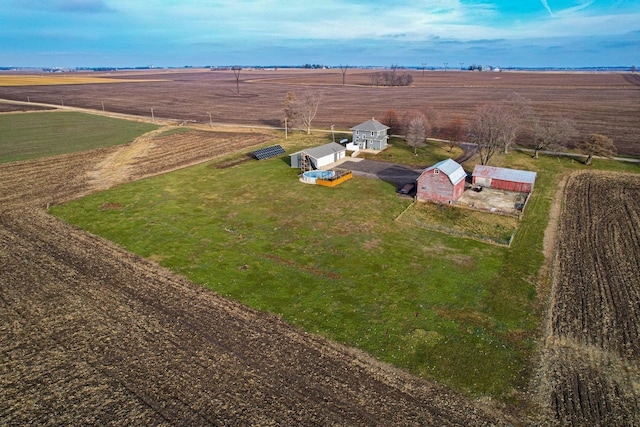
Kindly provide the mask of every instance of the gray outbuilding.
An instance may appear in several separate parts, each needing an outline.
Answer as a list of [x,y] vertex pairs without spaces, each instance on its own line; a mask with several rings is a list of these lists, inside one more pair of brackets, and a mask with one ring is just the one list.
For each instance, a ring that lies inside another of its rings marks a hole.
[[346,156],[346,149],[343,145],[333,142],[324,145],[303,150],[290,154],[290,158],[291,168],[315,169],[319,169],[332,163],[334,163]]

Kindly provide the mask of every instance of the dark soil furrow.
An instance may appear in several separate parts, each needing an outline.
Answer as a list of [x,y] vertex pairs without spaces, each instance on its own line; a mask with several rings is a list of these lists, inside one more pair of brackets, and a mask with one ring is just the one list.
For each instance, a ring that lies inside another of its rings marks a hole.
[[637,268],[640,263],[640,242],[637,229],[637,219],[640,212],[640,176],[627,174],[585,173],[571,177],[568,181],[556,248],[557,254],[552,291],[551,320],[542,359],[541,396],[549,396],[547,402],[553,415],[547,422],[582,426],[603,425],[640,425],[640,393],[637,388],[640,378],[640,319],[637,314],[640,303],[640,291]]
[[221,297],[115,245],[51,217],[42,209],[43,203],[64,201],[110,185],[175,169],[178,165],[199,162],[267,142],[269,136],[199,132],[162,136],[123,147],[8,165],[1,168],[0,255],[0,416],[6,425],[386,425],[507,425],[501,412],[378,362],[361,353],[305,333],[268,314],[262,313]]

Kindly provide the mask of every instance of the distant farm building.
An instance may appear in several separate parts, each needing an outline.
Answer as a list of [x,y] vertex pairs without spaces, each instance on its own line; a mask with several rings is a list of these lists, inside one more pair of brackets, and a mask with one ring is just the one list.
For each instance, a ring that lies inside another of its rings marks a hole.
[[483,165],[476,165],[472,174],[472,181],[474,185],[517,192],[527,193],[531,193],[534,187],[536,176],[535,172],[511,169],[495,167]]
[[353,135],[353,143],[357,145],[360,149],[383,150],[387,147],[388,136],[387,131],[389,127],[372,118],[369,120],[351,128]]
[[292,168],[299,168],[303,170],[310,170],[319,169],[323,167],[336,162],[346,156],[346,148],[342,145],[334,142],[324,145],[299,151],[290,155],[291,165]]
[[432,201],[446,203],[453,203],[464,193],[465,185],[466,173],[460,164],[451,159],[447,159],[425,169],[417,179],[417,191],[416,196],[417,200]]

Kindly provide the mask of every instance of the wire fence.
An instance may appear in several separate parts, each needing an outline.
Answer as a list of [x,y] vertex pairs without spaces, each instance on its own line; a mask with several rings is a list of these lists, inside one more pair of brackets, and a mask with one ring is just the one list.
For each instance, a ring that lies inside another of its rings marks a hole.
[[506,247],[510,247],[516,233],[515,228],[513,231],[508,237],[491,236],[479,233],[461,230],[432,223],[429,222],[410,214],[410,212],[415,206],[415,201],[394,219],[396,222],[421,228],[427,230],[447,234],[456,237],[465,238],[474,240]]

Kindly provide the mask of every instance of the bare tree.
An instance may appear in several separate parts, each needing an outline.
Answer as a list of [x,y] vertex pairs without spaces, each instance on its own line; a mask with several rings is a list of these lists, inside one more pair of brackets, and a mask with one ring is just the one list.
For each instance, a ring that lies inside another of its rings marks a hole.
[[509,145],[514,137],[514,116],[512,112],[509,108],[502,104],[487,104],[479,107],[475,112],[469,124],[468,131],[468,135],[469,141],[476,144],[482,165],[486,165],[493,156],[502,148]]
[[299,123],[299,114],[297,106],[298,100],[296,95],[293,91],[288,91],[283,102],[283,108],[284,116],[282,122],[283,127],[285,127],[287,132]]
[[617,152],[612,139],[603,135],[594,133],[578,143],[577,148],[583,153],[587,155],[587,159],[585,161],[585,165],[591,165],[593,156],[611,157]]
[[306,92],[294,105],[295,110],[303,127],[306,129],[306,134],[311,134],[311,129],[312,121],[315,119],[322,97],[321,93],[311,92]]
[[556,115],[555,115],[545,120],[541,117],[536,117],[532,127],[532,136],[534,144],[534,153],[533,158],[538,159],[540,150],[558,150],[566,146],[570,139],[575,136],[575,124],[572,120]]
[[417,155],[417,148],[422,147],[426,145],[426,140],[429,135],[431,128],[427,118],[421,111],[415,110],[411,110],[403,115],[403,126],[407,143],[414,148],[414,154]]
[[430,133],[437,133],[440,126],[440,121],[441,121],[439,112],[430,106],[426,106],[421,109],[421,111],[426,117],[430,127]]
[[451,152],[454,146],[463,139],[466,131],[464,121],[459,117],[454,119],[449,123],[445,129],[445,137],[447,138],[449,145],[449,151]]
[[396,112],[392,109],[390,109],[380,118],[380,122],[389,127],[388,133],[391,135],[398,134],[401,130],[401,123],[399,118]]
[[340,67],[342,74],[342,84],[345,85],[345,79],[348,67],[348,65],[343,66],[341,63]]
[[236,79],[237,89],[237,94],[239,94],[239,78],[242,68],[238,66],[233,66],[232,69],[234,73]]
[[518,93],[514,92],[506,99],[502,102],[503,108],[502,114],[504,121],[508,122],[508,128],[505,129],[504,137],[502,142],[503,146],[503,153],[508,154],[510,146],[512,145],[516,138],[521,127],[530,122],[533,116],[531,105],[531,101]]

